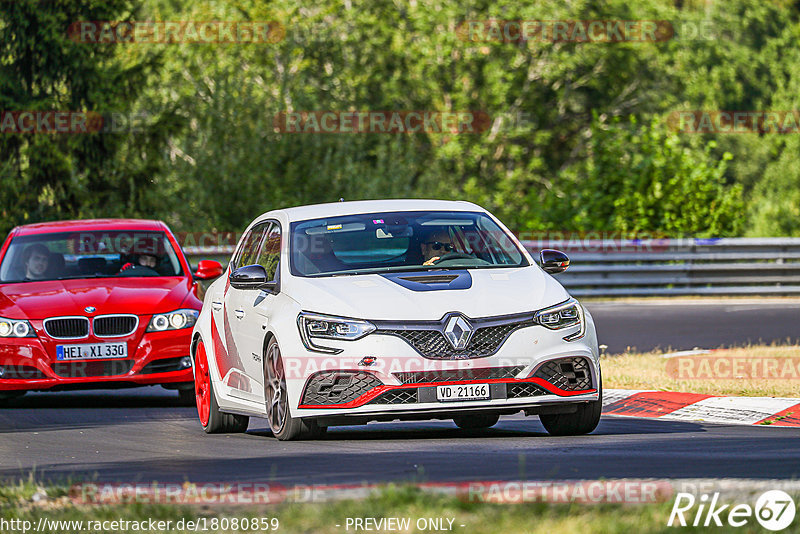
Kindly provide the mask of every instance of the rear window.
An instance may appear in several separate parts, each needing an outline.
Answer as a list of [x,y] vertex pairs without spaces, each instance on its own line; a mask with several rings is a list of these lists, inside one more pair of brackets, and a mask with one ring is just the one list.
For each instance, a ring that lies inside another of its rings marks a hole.
[[86,278],[183,276],[178,255],[163,232],[119,231],[82,231],[18,236],[13,239],[0,265],[0,282],[16,282]]

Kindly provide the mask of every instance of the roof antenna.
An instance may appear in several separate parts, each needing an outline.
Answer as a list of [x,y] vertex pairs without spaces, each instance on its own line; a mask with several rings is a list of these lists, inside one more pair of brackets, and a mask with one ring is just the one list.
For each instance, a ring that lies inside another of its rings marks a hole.
[[339,198],[339,202],[344,202],[344,198]]

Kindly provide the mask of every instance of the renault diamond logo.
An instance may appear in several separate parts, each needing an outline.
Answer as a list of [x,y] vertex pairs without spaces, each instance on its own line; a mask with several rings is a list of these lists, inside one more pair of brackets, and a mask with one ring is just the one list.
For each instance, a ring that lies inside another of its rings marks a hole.
[[444,331],[445,336],[454,349],[459,350],[465,349],[474,330],[470,324],[463,316],[457,315],[449,318],[445,326]]

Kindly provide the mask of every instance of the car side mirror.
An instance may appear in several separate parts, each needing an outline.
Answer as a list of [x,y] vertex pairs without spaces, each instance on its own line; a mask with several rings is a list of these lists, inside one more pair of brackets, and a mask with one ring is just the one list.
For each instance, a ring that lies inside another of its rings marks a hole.
[[223,274],[223,269],[221,265],[218,261],[210,260],[201,260],[198,264],[197,270],[194,274],[194,278],[201,280],[207,280],[219,277]]
[[267,280],[267,273],[264,267],[258,264],[253,264],[240,267],[234,270],[230,276],[230,282],[231,286],[237,289],[252,289],[274,291],[277,289],[277,281]]
[[541,266],[544,271],[550,274],[558,274],[566,271],[570,264],[570,261],[567,255],[563,252],[552,249],[544,249],[540,251]]

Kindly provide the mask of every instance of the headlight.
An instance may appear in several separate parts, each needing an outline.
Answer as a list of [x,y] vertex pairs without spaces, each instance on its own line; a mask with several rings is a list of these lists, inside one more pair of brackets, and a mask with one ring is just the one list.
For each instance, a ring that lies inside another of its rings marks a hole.
[[313,314],[301,312],[297,320],[302,341],[306,348],[313,351],[337,354],[343,350],[317,345],[312,341],[317,338],[328,339],[334,339],[351,341],[359,339],[374,331],[376,327],[367,321],[330,316]]
[[36,337],[35,332],[28,320],[20,320],[0,318],[0,337],[7,338],[25,338]]
[[535,314],[535,321],[539,324],[551,330],[559,330],[579,325],[580,327],[579,331],[564,337],[564,341],[572,341],[583,337],[585,333],[585,324],[582,306],[574,299],[572,298],[562,303],[539,311]]
[[153,315],[146,330],[148,332],[154,332],[170,330],[177,330],[192,327],[196,322],[199,312],[193,309],[181,309],[169,313]]

